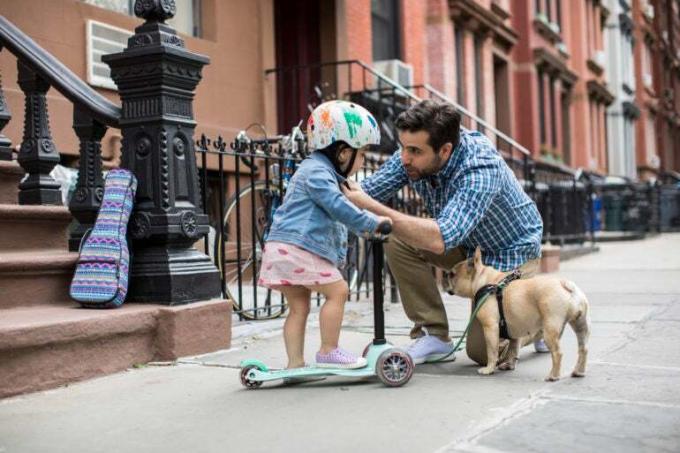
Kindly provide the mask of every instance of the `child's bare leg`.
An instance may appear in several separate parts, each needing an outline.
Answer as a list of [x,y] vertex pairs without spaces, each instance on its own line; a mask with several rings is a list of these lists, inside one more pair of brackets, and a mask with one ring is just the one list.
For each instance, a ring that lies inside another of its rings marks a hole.
[[326,299],[320,311],[321,353],[325,354],[330,352],[337,348],[344,311],[344,305],[347,299],[349,292],[347,284],[343,279],[339,281],[324,285],[309,287],[312,291],[317,291],[324,295]]
[[310,309],[310,291],[306,288],[302,286],[280,287],[279,288],[287,300],[289,311],[284,324],[284,338],[288,360],[287,368],[298,368],[304,366],[304,346],[305,330],[308,316]]

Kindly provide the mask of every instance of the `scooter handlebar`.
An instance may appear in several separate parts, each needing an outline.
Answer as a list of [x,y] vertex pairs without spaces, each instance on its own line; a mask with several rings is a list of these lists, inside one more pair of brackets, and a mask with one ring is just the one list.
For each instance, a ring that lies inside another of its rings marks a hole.
[[392,225],[389,221],[384,221],[378,225],[377,232],[382,235],[386,236],[390,234],[392,231]]

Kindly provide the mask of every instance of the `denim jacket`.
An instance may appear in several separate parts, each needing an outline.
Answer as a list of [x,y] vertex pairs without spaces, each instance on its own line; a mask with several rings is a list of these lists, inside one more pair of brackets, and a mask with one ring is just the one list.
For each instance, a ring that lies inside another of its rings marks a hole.
[[282,204],[275,212],[271,228],[267,240],[288,243],[304,249],[330,261],[336,266],[342,268],[345,264],[347,249],[347,227],[358,234],[375,232],[379,222],[377,216],[367,211],[360,209],[348,200],[342,192],[339,185],[345,179],[337,174],[330,160],[319,152],[313,152],[310,157],[302,161],[290,181]]

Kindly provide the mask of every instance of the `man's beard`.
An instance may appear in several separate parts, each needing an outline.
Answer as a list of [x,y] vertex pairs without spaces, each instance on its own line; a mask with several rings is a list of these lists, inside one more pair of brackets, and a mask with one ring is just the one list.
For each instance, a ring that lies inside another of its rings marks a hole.
[[409,179],[413,181],[417,181],[425,177],[430,176],[436,174],[440,170],[442,158],[438,153],[431,165],[422,170],[419,170],[414,167],[405,167]]

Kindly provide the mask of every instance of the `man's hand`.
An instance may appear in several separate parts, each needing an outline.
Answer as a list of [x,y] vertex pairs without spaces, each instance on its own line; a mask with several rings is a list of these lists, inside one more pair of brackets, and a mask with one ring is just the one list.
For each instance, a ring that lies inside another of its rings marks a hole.
[[387,218],[391,219],[393,227],[393,234],[414,247],[430,251],[437,254],[443,254],[445,251],[445,246],[439,226],[435,220],[416,217],[401,213],[390,208],[373,199],[363,191],[360,185],[356,182],[348,180],[341,185],[342,190],[346,197],[359,208],[368,210],[379,216],[380,220]]
[[359,208],[366,209],[371,203],[373,201],[371,197],[364,192],[361,187],[356,181],[347,180],[340,186],[345,196],[354,204]]

